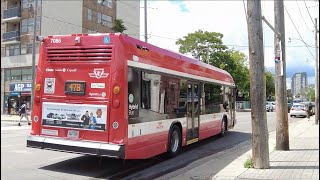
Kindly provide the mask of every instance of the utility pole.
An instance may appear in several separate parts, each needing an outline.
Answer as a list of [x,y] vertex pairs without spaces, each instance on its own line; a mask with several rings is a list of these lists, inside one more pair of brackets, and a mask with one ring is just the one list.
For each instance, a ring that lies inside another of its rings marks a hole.
[[317,23],[317,18],[315,18],[315,49],[316,53],[315,66],[315,124],[318,124],[319,122],[319,78],[318,55],[318,39],[317,32],[318,34]]
[[31,95],[31,105],[30,110],[33,111],[34,100],[35,82],[35,75],[36,67],[35,63],[36,59],[35,60],[36,50],[36,45],[37,21],[37,14],[38,4],[38,0],[35,0],[35,7],[33,8],[34,10],[34,14],[33,12],[34,18],[33,35],[33,41],[32,58],[32,77],[31,88],[32,86]]
[[268,132],[266,110],[266,84],[264,62],[263,39],[262,19],[261,12],[261,0],[247,0],[247,8],[248,10],[247,15],[249,47],[250,78],[250,85],[251,105],[252,137],[252,156],[253,164],[254,168],[258,168],[263,169],[270,168],[269,155],[269,147],[268,140],[269,142]]
[[276,102],[276,150],[289,150],[289,143],[288,120],[287,95],[286,86],[286,67],[285,44],[285,38],[284,15],[284,4],[283,0],[275,0],[274,3],[275,30],[280,33],[280,37],[276,34],[274,38],[275,48],[275,75],[276,73],[275,80]]
[[144,23],[145,29],[145,36],[144,34],[145,38],[145,42],[149,41],[148,40],[147,33],[147,0],[144,0],[144,13],[145,21],[144,19],[145,23],[144,21],[145,25]]

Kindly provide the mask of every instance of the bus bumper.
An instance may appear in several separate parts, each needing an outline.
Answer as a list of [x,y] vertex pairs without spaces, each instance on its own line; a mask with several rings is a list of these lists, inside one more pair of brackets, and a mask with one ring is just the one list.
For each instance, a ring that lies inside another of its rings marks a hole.
[[119,145],[103,143],[84,141],[71,140],[63,139],[49,137],[31,136],[33,135],[27,137],[27,147],[44,149],[51,150],[67,152],[80,154],[84,154],[102,156],[117,158],[124,159],[125,156],[124,145]]

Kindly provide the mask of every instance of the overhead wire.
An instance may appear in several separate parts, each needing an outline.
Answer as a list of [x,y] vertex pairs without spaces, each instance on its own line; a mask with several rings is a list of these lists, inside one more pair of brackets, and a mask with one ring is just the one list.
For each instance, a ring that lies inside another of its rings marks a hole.
[[297,28],[292,19],[291,16],[288,11],[285,5],[284,7],[290,19],[298,34],[301,40],[305,45],[305,46],[308,50],[310,54],[311,54],[314,59],[316,59],[313,54],[313,52],[312,54],[309,48],[306,44],[307,44],[303,39]]
[[302,15],[300,7],[298,3],[298,0],[296,0],[296,3],[298,7],[300,15],[306,26],[309,31],[313,31],[311,30],[310,29],[307,24],[304,18],[303,19],[303,15]]
[[309,10],[305,1],[305,0],[304,1],[304,3],[310,18],[312,23],[313,23],[314,27],[315,25],[315,23],[314,23],[309,11]]

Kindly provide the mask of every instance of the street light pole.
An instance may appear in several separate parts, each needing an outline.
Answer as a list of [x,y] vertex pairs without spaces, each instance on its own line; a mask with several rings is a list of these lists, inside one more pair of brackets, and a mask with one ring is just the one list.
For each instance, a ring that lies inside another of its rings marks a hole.
[[34,10],[34,18],[33,35],[33,41],[32,58],[32,77],[31,88],[32,86],[31,95],[31,105],[30,109],[31,111],[33,110],[34,98],[35,82],[35,75],[36,67],[35,63],[36,59],[35,60],[36,50],[36,41],[37,25],[37,14],[38,4],[38,0],[35,0],[35,7],[33,8]]
[[148,40],[147,33],[147,0],[144,0],[144,23],[145,33],[144,31],[145,35],[144,34],[145,37],[145,42],[149,41]]
[[315,62],[315,124],[318,124],[319,122],[319,92],[319,75],[318,58],[318,39],[317,35],[318,31],[317,26],[317,18],[315,18],[315,49],[316,53]]

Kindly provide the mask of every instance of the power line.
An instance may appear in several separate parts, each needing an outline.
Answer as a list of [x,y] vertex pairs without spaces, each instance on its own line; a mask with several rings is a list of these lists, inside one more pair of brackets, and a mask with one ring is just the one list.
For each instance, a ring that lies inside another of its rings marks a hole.
[[[166,39],[173,40],[177,41],[179,39],[168,37],[156,35],[151,34],[150,36],[158,37],[161,38]],[[225,44],[226,46],[239,47],[250,47],[247,45],[237,45],[229,44]],[[287,46],[285,47],[292,48],[305,48],[305,46]],[[267,48],[271,47],[270,48],[272,47],[273,49],[274,45],[266,45],[263,47],[269,47]]]
[[298,0],[296,0],[297,5],[300,13],[301,18],[302,18],[308,30],[311,31],[313,30],[310,30],[310,29],[307,24],[302,15],[300,7],[298,3]]
[[305,0],[304,1],[304,3],[310,18],[312,23],[313,23],[314,27],[315,25],[311,16],[308,8],[306,4]]
[[309,49],[308,46],[306,46],[307,43],[305,42],[299,32],[292,19],[285,5],[284,7],[289,17],[297,32],[303,43],[305,44],[305,46],[308,50],[311,55],[312,55],[314,59],[316,59]]

